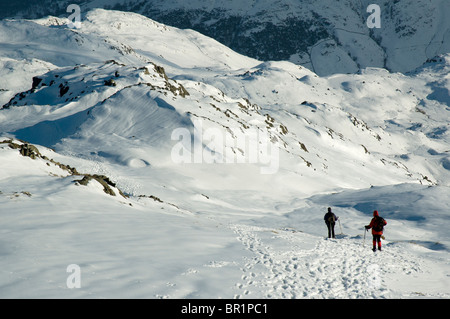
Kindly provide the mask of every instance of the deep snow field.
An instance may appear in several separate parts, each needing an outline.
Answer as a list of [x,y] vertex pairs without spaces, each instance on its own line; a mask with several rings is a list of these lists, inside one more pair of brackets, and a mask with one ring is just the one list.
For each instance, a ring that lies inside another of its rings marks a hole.
[[[449,55],[440,56],[410,74],[393,73],[373,67],[357,74],[339,74],[321,78],[308,70],[288,62],[260,62],[238,54],[197,32],[165,26],[136,14],[94,9],[85,16],[80,29],[69,29],[64,19],[50,17],[32,21],[0,20],[0,130],[0,298],[209,298],[304,299],[450,298],[450,222]],[[387,221],[382,252],[371,252],[371,234],[364,231],[376,208]],[[323,217],[328,206],[339,216],[335,239],[328,239]],[[81,181],[94,175],[107,176],[101,180]],[[27,142],[37,147],[24,155]]]

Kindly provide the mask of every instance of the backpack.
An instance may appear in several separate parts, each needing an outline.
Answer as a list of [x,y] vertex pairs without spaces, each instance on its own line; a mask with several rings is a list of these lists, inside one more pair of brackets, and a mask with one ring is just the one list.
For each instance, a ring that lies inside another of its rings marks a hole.
[[331,223],[335,223],[335,215],[333,214],[331,214],[327,219],[328,222]]
[[383,218],[378,216],[377,218],[376,216],[375,222],[373,227],[373,231],[374,230],[378,232],[383,231],[384,226],[385,222]]

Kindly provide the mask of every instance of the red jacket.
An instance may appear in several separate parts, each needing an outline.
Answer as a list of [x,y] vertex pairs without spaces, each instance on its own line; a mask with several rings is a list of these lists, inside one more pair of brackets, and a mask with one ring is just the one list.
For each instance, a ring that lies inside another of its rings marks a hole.
[[382,235],[383,233],[382,229],[381,231],[374,230],[373,226],[374,227],[377,226],[378,222],[378,220],[382,220],[382,222],[383,226],[387,224],[387,223],[384,219],[380,219],[382,218],[378,216],[375,216],[371,221],[369,225],[367,227],[369,230],[371,227],[372,231],[372,234],[375,235]]

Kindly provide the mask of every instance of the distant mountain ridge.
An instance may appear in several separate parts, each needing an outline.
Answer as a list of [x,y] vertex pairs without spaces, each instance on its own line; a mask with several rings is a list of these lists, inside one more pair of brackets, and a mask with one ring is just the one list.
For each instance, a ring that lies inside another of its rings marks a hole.
[[180,28],[193,29],[215,39],[241,54],[264,61],[277,60],[288,60],[294,63],[305,66],[321,76],[339,73],[354,73],[366,67],[382,67],[395,72],[407,72],[413,70],[435,56],[450,52],[450,20],[445,17],[450,16],[450,7],[445,0],[410,0],[398,1],[384,0],[375,2],[380,8],[381,28],[370,28],[366,23],[370,13],[367,9],[375,1],[367,0],[321,1],[304,0],[296,2],[288,0],[266,1],[212,1],[193,1],[169,0],[164,2],[151,0],[77,1],[58,1],[40,0],[29,4],[23,0],[7,4],[1,17],[25,17],[36,18],[48,15],[68,16],[66,9],[69,4],[80,4],[83,14],[94,7],[136,12],[162,23]]

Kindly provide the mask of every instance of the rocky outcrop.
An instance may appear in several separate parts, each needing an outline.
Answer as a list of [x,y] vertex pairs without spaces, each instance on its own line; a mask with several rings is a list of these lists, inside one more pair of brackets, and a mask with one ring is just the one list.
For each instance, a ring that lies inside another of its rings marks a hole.
[[117,187],[115,183],[111,181],[109,177],[103,175],[91,174],[87,174],[79,173],[76,168],[58,162],[54,160],[42,155],[37,147],[33,145],[23,141],[15,141],[11,139],[9,140],[5,140],[0,142],[0,144],[8,144],[9,147],[13,149],[17,149],[22,156],[28,157],[34,160],[39,159],[46,161],[48,166],[51,163],[68,172],[69,175],[82,177],[82,180],[75,180],[76,185],[82,185],[86,186],[92,180],[96,181],[103,186],[103,189],[105,193],[112,196],[116,196],[115,188],[122,197],[127,198],[127,196]]

